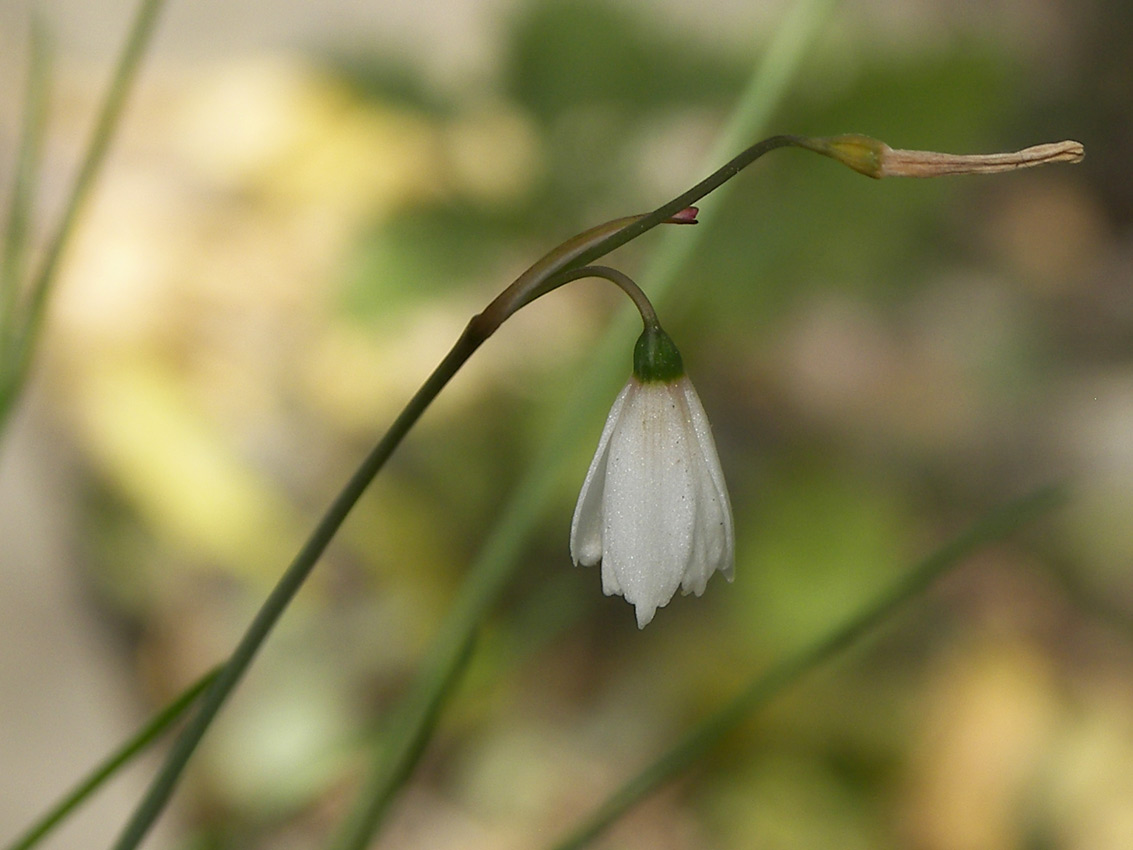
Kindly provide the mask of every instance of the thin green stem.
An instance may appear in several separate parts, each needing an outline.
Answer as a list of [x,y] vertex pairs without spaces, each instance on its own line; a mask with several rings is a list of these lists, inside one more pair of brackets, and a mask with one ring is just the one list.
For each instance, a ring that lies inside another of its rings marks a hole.
[[[251,664],[262,645],[369,484],[425,410],[466,361],[516,308],[504,313],[493,309],[498,299],[483,312],[473,317],[457,342],[395,420],[337,496],[263,604],[196,712],[174,743],[161,768],[138,805],[115,846],[119,850],[137,847],[169,800],[179,778],[206,731]],[[520,278],[525,279],[523,305],[570,280],[569,268],[591,243],[603,241],[611,230],[618,232],[623,219],[596,227],[552,250]],[[430,692],[414,703],[414,714],[421,726],[416,734],[408,734],[397,751],[412,763],[418,753],[413,741],[425,735],[443,700],[448,684],[455,680],[475,629],[463,630],[447,662],[430,680]],[[552,285],[542,286],[544,276]],[[662,223],[671,216],[664,216],[656,223]]]
[[752,145],[688,190],[648,214],[617,220],[587,231],[561,246],[555,257],[549,255],[536,263],[500,294],[481,314],[481,321],[493,329],[522,307],[554,288],[551,282],[554,273],[582,267],[628,243],[661,224],[668,222],[683,223],[680,215],[699,200],[719,188],[768,152],[788,145],[811,150],[809,138],[792,135],[776,135]]
[[796,654],[788,657],[755,679],[733,700],[701,723],[670,750],[611,795],[593,814],[553,846],[554,850],[578,850],[600,834],[631,807],[717,746],[740,722],[809,673],[872,632],[903,606],[926,591],[937,579],[982,547],[1003,538],[1061,505],[1066,498],[1062,487],[1046,487],[990,513],[963,533],[922,561],[847,621]]
[[5,850],[29,850],[37,844],[80,805],[108,779],[156,740],[173,724],[177,721],[217,676],[220,668],[215,668],[186,689],[148,722],[145,726],[94,769],[36,822],[14,840]]
[[614,284],[629,297],[640,314],[643,324],[647,328],[660,328],[660,323],[654,307],[642,289],[628,275],[614,268],[598,265],[592,265],[574,269],[570,269],[553,277],[550,282],[555,287],[561,286],[573,281],[588,278],[599,278],[607,280]]
[[[30,33],[30,49],[27,87],[15,173],[2,252],[0,252],[0,401],[10,398],[5,390],[15,379],[17,358],[14,343],[20,325],[19,304],[28,245],[28,233],[34,203],[35,189],[41,158],[46,120],[50,71],[50,54],[47,36],[38,17],[33,17]],[[0,407],[0,424],[4,419],[4,410]]]
[[0,389],[0,429],[14,405],[25,383],[39,338],[49,297],[63,253],[69,243],[78,215],[89,195],[121,120],[123,109],[136,77],[146,48],[151,40],[164,0],[142,0],[121,53],[105,98],[99,111],[93,131],[61,218],[52,238],[48,242],[42,262],[30,285],[21,325],[17,330],[12,352],[13,363],[9,378]]
[[[696,224],[697,207],[681,207],[669,216],[659,215],[664,209],[672,207],[672,203],[649,214],[620,218],[589,229],[566,241],[531,266],[497,296],[480,315],[480,320],[490,333],[518,310],[564,283],[556,274],[582,266],[625,243],[624,233],[634,226],[641,228],[636,236],[661,223],[682,224]],[[625,290],[637,303],[640,299],[629,289]],[[632,289],[640,290],[633,284]]]
[[750,146],[690,189],[648,214],[638,218],[578,254],[570,264],[571,268],[582,267],[620,247],[689,207],[730,180],[765,154],[776,149],[789,146],[804,147],[802,137],[791,135],[776,135]]
[[[500,326],[496,317],[486,318],[487,311],[474,316],[457,342],[403,410],[341,490],[291,564],[268,596],[194,715],[174,743],[159,772],[147,790],[115,846],[119,850],[137,847],[168,801],[183,770],[217,714],[243,676],[266,639],[369,484],[425,410],[477,348]],[[430,680],[429,693],[414,703],[413,716],[420,720],[420,728],[414,733],[405,734],[395,750],[411,763],[417,756],[416,740],[423,740],[450,684],[455,680],[475,629],[462,631],[449,662],[438,669]],[[578,248],[576,240],[569,240],[540,261],[544,272],[555,285],[540,288],[538,278],[532,283],[540,295],[578,276],[560,268],[570,263]],[[587,232],[601,238],[605,225]]]

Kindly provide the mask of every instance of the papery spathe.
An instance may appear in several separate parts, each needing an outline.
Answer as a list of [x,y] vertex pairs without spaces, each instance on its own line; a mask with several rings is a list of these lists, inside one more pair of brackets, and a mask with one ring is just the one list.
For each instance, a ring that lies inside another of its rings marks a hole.
[[657,608],[667,605],[679,586],[684,593],[702,594],[711,575],[718,570],[730,581],[733,577],[734,537],[731,507],[708,420],[696,392],[684,374],[667,381],[631,379],[614,402],[588,472],[573,516],[570,545],[574,564],[601,565],[603,589],[607,595],[621,595],[635,606],[639,628],[651,622]]

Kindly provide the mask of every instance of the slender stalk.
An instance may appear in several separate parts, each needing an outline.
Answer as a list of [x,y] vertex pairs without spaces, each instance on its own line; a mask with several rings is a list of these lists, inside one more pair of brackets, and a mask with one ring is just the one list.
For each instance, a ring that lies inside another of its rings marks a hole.
[[120,122],[125,103],[134,83],[146,48],[151,40],[164,0],[143,0],[136,13],[105,98],[99,111],[93,131],[59,224],[48,244],[41,264],[31,283],[21,325],[17,330],[11,354],[13,360],[11,370],[0,390],[0,428],[2,428],[25,383],[39,338],[49,297],[63,253],[69,243],[78,215],[89,195]]
[[37,844],[78,807],[111,776],[160,737],[169,727],[177,721],[217,676],[220,668],[216,668],[202,677],[179,695],[155,716],[129,740],[97,766],[64,797],[12,842],[4,850],[29,850]]
[[791,146],[804,147],[805,138],[792,135],[775,135],[753,145],[746,149],[691,188],[650,213],[635,219],[618,230],[579,253],[571,264],[572,268],[586,265],[634,239],[651,229],[675,216],[724,184],[765,154],[779,148]]
[[937,579],[982,547],[1003,538],[1061,505],[1066,498],[1062,487],[1047,487],[1034,492],[991,513],[921,562],[847,621],[796,654],[786,658],[756,678],[728,704],[706,719],[671,749],[616,791],[589,817],[553,846],[554,850],[578,850],[599,835],[630,808],[713,749],[741,722],[807,674],[871,633],[905,604],[924,593]]
[[555,276],[550,282],[556,288],[573,281],[588,278],[601,278],[609,281],[617,286],[630,298],[640,315],[645,328],[660,328],[660,323],[654,307],[642,289],[626,274],[616,269],[607,266],[591,265],[576,269],[570,269]]
[[[554,249],[532,267],[540,270],[539,275],[522,274],[523,287],[505,290],[514,294],[503,308],[498,298],[483,312],[473,317],[458,340],[353,474],[266,599],[217,678],[203,698],[199,708],[174,743],[161,768],[126,825],[114,848],[121,850],[137,847],[168,801],[183,770],[217,714],[243,676],[283,612],[299,590],[355,504],[413,425],[465,362],[514,310],[580,276],[596,275],[608,278],[603,269],[588,269],[583,275],[569,268],[590,252],[589,245],[605,242],[625,229],[622,219],[592,229]],[[425,734],[462,662],[475,629],[461,632],[449,662],[438,668],[430,679],[430,692],[414,702],[413,714],[421,723],[417,734],[406,734],[396,747],[402,758],[414,761]],[[673,217],[668,215],[657,218],[658,225]],[[684,224],[686,217],[678,216],[676,221]]]
[[654,310],[638,286],[621,272],[605,267],[593,267],[597,272],[578,274],[578,268],[626,243],[623,234],[632,228],[638,228],[634,237],[662,223],[679,224],[696,224],[697,208],[691,205],[678,207],[670,214],[663,213],[674,206],[675,201],[648,214],[619,218],[591,228],[565,241],[528,268],[488,304],[474,320],[485,337],[493,332],[518,310],[566,283],[588,276],[603,277],[621,287],[641,311],[644,299],[648,313]]

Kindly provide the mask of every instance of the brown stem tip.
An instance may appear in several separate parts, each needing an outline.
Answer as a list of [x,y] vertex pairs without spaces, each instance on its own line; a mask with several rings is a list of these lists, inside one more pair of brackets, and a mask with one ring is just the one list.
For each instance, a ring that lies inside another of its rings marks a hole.
[[866,136],[851,134],[825,138],[798,137],[795,144],[838,160],[858,172],[877,179],[884,177],[931,177],[964,174],[994,173],[1060,162],[1076,163],[1084,158],[1084,145],[1073,140],[1039,145],[1008,153],[968,155],[958,155],[935,152],[893,149],[885,143]]
[[1061,162],[1074,163],[1080,162],[1084,156],[1084,146],[1076,141],[1066,141],[1037,145],[1014,152],[976,155],[956,155],[925,151],[917,151],[893,149],[883,144],[880,159],[880,176],[917,177],[931,177],[944,175],[994,173]]

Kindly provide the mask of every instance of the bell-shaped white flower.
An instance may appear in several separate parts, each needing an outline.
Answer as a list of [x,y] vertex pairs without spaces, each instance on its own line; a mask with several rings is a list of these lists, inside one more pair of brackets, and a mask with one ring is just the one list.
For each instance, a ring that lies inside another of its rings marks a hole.
[[591,566],[600,562],[605,595],[621,595],[635,606],[638,626],[643,628],[677,591],[702,595],[712,574],[718,570],[731,582],[734,562],[734,534],[731,507],[710,426],[694,387],[684,374],[679,353],[667,335],[657,327],[646,329],[636,345],[634,374],[614,402],[584,482],[572,521],[570,545],[573,563]]

